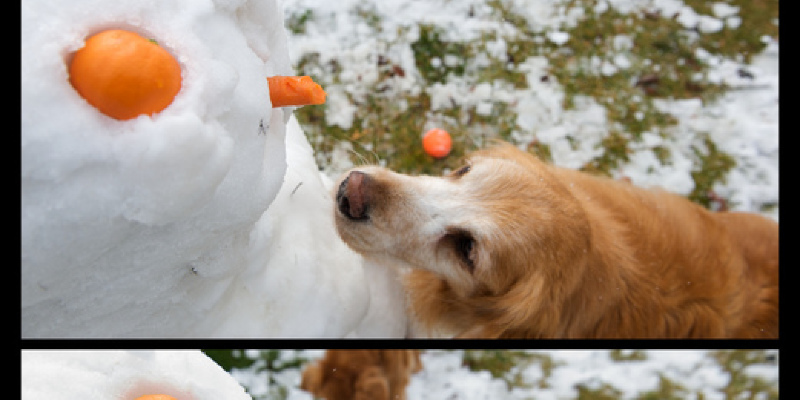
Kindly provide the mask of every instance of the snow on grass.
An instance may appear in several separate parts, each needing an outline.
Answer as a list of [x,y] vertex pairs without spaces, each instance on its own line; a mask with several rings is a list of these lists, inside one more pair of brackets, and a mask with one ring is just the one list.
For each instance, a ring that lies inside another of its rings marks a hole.
[[[778,399],[777,350],[613,350],[424,350],[422,354],[423,370],[413,376],[407,388],[407,400],[444,399],[474,400],[573,399],[639,399],[702,398],[710,400],[732,398]],[[311,399],[310,395],[298,389],[303,365],[324,355],[322,350],[271,350],[247,356],[257,361],[248,368],[233,369],[232,374],[257,399]],[[272,366],[268,369],[263,354],[269,354]]]
[[[297,0],[285,2],[291,37],[290,55],[299,73],[314,75],[332,95],[325,108],[305,108],[297,111],[321,167],[333,176],[358,163],[379,163],[402,172],[437,174],[455,168],[462,154],[485,145],[490,137],[508,140],[559,165],[627,179],[642,186],[662,186],[712,209],[727,206],[735,210],[759,212],[778,220],[778,73],[777,8],[762,7],[746,2],[713,2],[662,0],[543,1],[539,0],[401,1],[396,2]],[[424,156],[419,145],[421,133],[433,126],[445,128],[454,136],[455,148],[450,158],[438,162]]]

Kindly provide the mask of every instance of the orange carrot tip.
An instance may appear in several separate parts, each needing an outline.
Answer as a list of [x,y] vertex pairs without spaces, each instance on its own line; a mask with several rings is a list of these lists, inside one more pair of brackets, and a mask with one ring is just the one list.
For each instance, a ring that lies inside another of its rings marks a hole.
[[320,85],[316,83],[308,76],[274,76],[267,78],[268,82],[271,102],[273,108],[279,107],[313,105],[325,103],[326,94]]

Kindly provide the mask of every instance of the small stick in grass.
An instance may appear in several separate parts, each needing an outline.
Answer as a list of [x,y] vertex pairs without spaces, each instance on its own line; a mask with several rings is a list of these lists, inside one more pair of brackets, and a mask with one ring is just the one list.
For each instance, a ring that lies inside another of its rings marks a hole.
[[267,78],[269,86],[271,103],[273,108],[288,106],[297,106],[321,104],[325,103],[326,94],[319,84],[315,83],[309,76],[275,76]]

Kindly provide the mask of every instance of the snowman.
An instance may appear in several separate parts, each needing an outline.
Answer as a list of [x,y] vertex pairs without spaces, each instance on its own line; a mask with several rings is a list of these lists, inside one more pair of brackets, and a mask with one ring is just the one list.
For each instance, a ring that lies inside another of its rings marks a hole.
[[217,364],[199,351],[22,351],[21,356],[21,399],[31,400],[40,399],[80,399],[193,400],[215,399],[246,400],[252,399],[232,376],[227,373]]
[[[288,55],[289,45],[280,0],[140,0],[55,2],[32,0],[22,2],[21,169],[21,324],[23,337],[400,337],[406,332],[402,298],[394,276],[378,266],[364,265],[362,259],[343,244],[334,231],[329,181],[319,173],[310,147],[290,107],[272,107],[267,77],[293,74]],[[70,83],[69,64],[91,36],[110,30],[126,30],[146,38],[173,56],[180,68],[180,89],[164,109],[126,119],[110,117],[88,101]]]

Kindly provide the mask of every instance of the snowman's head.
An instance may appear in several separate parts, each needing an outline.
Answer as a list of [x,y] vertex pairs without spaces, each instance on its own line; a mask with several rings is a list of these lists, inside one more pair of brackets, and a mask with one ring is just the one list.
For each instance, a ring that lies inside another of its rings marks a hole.
[[[278,1],[241,2],[237,5],[200,3],[190,0],[164,2],[124,0],[111,3],[89,0],[61,3],[33,0],[22,3],[22,93],[21,134],[22,242],[22,336],[68,336],[177,335],[194,325],[213,304],[195,304],[192,276],[230,277],[257,261],[246,259],[249,235],[282,186],[286,165],[284,135],[289,109],[271,108],[267,76],[291,74],[286,33]],[[126,120],[112,119],[87,102],[68,81],[68,59],[93,33],[114,28],[128,29],[153,39],[171,54],[181,67],[181,90],[163,111]],[[185,318],[171,318],[179,310]]]

